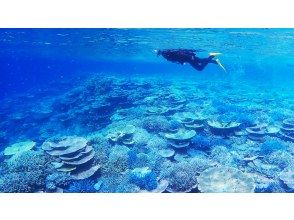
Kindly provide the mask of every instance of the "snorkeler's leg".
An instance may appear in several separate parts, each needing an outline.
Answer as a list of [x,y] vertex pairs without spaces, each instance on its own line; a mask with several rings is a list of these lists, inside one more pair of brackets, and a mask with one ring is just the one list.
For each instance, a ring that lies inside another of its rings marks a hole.
[[223,53],[215,52],[210,52],[209,54],[210,56],[214,56],[214,57],[222,54]]
[[199,71],[201,71],[210,63],[218,65],[226,72],[225,68],[223,66],[219,60],[220,59],[213,60],[214,56],[209,56],[211,57],[205,58],[203,59],[199,58],[190,62],[190,65],[194,68]]
[[217,61],[212,59],[208,61],[208,63],[217,64],[218,65]]
[[209,61],[209,63],[211,63],[215,64],[219,66],[226,72],[227,72],[223,65],[222,64],[219,59],[217,59],[213,60],[214,56],[212,55],[207,58]]
[[212,59],[204,59],[198,58],[190,62],[190,65],[194,68],[199,71],[202,71]]
[[220,61],[221,60],[217,59],[215,60],[214,60],[217,64],[219,66],[227,73],[226,69],[224,67]]

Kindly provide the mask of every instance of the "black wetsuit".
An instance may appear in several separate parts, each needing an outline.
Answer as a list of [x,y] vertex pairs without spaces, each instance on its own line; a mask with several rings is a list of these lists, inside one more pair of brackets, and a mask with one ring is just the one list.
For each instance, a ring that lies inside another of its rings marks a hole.
[[161,55],[162,56],[167,60],[172,62],[179,63],[183,65],[184,63],[188,63],[194,68],[199,71],[201,71],[210,63],[217,64],[217,63],[214,59],[213,61],[214,56],[210,56],[207,58],[200,58],[196,56],[196,50],[184,49],[167,49],[165,50],[159,50],[157,51],[157,55]]

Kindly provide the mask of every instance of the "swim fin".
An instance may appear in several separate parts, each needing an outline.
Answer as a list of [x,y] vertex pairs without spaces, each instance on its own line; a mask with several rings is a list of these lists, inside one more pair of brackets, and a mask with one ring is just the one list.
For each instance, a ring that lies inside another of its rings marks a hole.
[[214,57],[222,54],[223,53],[215,52],[211,52],[210,51],[209,56],[214,56]]
[[215,60],[220,67],[227,73],[226,69],[224,67],[221,63],[219,59],[217,59]]

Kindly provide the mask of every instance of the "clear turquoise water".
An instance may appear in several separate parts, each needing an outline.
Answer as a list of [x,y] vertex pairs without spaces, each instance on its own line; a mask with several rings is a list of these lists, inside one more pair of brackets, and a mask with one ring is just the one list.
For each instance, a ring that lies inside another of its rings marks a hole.
[[[147,166],[153,173],[157,179],[164,179],[165,162],[157,162],[163,167],[156,171],[153,161],[158,159],[157,153],[163,148],[173,149],[163,136],[168,132],[159,126],[174,121],[177,113],[190,112],[202,112],[210,119],[222,121],[236,121],[241,123],[241,130],[264,123],[270,126],[283,127],[283,120],[293,118],[294,106],[294,29],[288,29],[0,29],[0,96],[1,100],[0,113],[0,150],[2,151],[13,144],[29,140],[37,143],[33,150],[46,155],[40,148],[45,141],[59,139],[65,136],[80,136],[88,139],[95,148],[95,159],[93,163],[102,166],[102,173],[85,183],[73,185],[70,191],[94,191],[92,184],[104,180],[104,192],[147,190],[153,190],[154,182],[146,184],[136,180],[132,185],[125,179],[128,174],[113,169],[112,158],[118,145],[126,145],[119,143],[109,145],[108,134],[112,133],[122,126],[134,125],[142,136],[148,136],[147,140],[138,140],[131,146],[127,146],[134,157],[141,156],[147,159],[126,167],[130,172],[136,168]],[[292,191],[279,177],[282,172],[291,172],[294,159],[294,150],[293,143],[278,136],[272,137],[268,136],[261,142],[249,140],[246,136],[221,137],[210,132],[206,124],[204,131],[199,131],[187,150],[196,150],[205,155],[207,161],[223,166],[232,167],[247,173],[271,180],[274,186],[255,188],[255,192],[265,191],[269,192]],[[180,65],[168,62],[154,53],[154,49],[169,49],[172,48],[200,49],[199,57],[206,57],[209,52],[222,52],[220,59],[227,70],[227,74],[215,65],[209,65],[203,72],[198,72],[188,65]],[[186,100],[183,108],[169,114],[157,113],[151,116],[145,112],[150,108],[171,107],[171,102],[167,96],[178,96]],[[184,165],[180,162],[195,165],[191,160],[196,155],[176,150],[179,157],[185,155],[183,159],[172,159],[170,167],[177,166],[175,170]],[[8,181],[7,173],[19,175],[20,171],[6,168],[12,158],[2,155],[0,174]],[[48,191],[48,180],[44,177],[39,185],[34,184],[23,191]],[[240,157],[246,157],[261,156],[255,164],[240,162]],[[122,121],[111,120],[121,110],[129,112]],[[116,188],[108,182],[127,181],[121,186]],[[159,137],[164,146],[157,146],[154,137]],[[108,150],[102,150],[101,142],[108,145]],[[210,143],[204,148],[199,147],[201,142]],[[219,144],[226,147],[222,150],[216,148]],[[154,126],[154,130],[148,130],[145,126]],[[249,151],[241,150],[246,144]],[[149,120],[153,120],[152,125],[146,125]],[[147,100],[155,97],[156,101]],[[216,152],[226,152],[225,155]],[[197,193],[202,188],[196,188]],[[17,179],[24,178],[16,175]],[[120,160],[132,160],[124,158]]]

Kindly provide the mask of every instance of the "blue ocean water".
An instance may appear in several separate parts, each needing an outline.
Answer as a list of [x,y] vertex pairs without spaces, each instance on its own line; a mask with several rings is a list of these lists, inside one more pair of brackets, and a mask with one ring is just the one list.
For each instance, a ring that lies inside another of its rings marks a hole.
[[[214,192],[292,192],[294,188],[294,44],[294,29],[0,29],[0,192],[7,192]],[[190,64],[182,65],[170,62],[155,54],[155,49],[197,49],[197,56],[205,58],[211,52],[222,52],[218,57],[225,68],[226,72],[218,65],[210,64],[202,71],[196,71]]]

